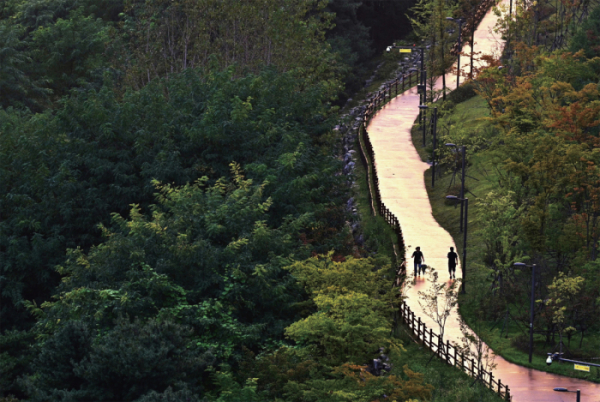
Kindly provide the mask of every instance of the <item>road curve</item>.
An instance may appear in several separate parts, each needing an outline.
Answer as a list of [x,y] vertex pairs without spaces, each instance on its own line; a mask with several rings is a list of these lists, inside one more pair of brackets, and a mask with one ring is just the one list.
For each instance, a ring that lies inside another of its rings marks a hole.
[[[424,173],[430,166],[422,162],[412,142],[410,131],[418,114],[419,97],[414,88],[396,97],[374,116],[367,129],[374,149],[382,200],[399,219],[409,258],[417,245],[423,251],[426,264],[438,268],[441,281],[449,281],[446,256],[450,246],[457,248],[450,234],[437,223],[433,217],[424,181]],[[497,355],[494,376],[509,386],[514,402],[548,401],[557,402],[575,401],[575,394],[554,392],[553,387],[565,387],[571,390],[580,389],[583,402],[600,402],[600,384],[593,383],[527,368],[511,363]],[[489,10],[475,32],[476,51],[499,56],[504,43],[491,30],[497,17]],[[412,282],[412,261],[407,264],[410,279],[413,285],[405,288],[406,303],[430,328],[437,329],[437,325],[423,313],[418,301],[418,292],[427,289],[427,280],[419,278]],[[462,336],[459,327],[458,311],[454,310],[446,325],[445,338],[451,342],[459,343]],[[446,85],[450,88],[456,88],[456,74],[447,74]],[[441,89],[441,79],[437,79],[436,87]],[[471,48],[464,46],[463,51],[468,54]],[[466,65],[468,60],[463,57],[462,62]],[[457,277],[462,272],[458,266]],[[503,0],[507,5],[509,0]]]

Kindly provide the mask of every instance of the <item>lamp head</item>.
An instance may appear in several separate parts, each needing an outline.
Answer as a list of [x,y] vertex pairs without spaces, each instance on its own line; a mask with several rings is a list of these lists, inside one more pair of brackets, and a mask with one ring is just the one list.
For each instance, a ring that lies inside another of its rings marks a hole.
[[452,147],[456,147],[456,144],[452,143],[446,143],[445,146]]
[[430,108],[426,105],[419,105],[418,108],[421,109],[427,109]]
[[562,387],[558,387],[554,388],[554,391],[561,392],[568,392],[570,391],[566,388]]
[[453,195],[448,195],[447,194],[446,199],[458,199],[458,197]]
[[387,46],[386,51],[387,52],[389,53],[391,51],[392,47],[393,46]]
[[517,262],[512,265],[514,266],[525,267],[526,265],[526,264],[521,262]]
[[553,356],[549,355],[546,361],[546,363],[549,367],[552,364],[553,360],[552,361],[552,357]]
[[450,17],[446,17],[446,20],[453,21],[454,21],[454,18]]

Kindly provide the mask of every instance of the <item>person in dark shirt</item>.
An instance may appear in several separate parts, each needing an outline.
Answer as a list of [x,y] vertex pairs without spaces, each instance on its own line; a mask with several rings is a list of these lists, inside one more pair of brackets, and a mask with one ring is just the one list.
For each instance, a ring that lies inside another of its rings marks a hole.
[[420,247],[416,247],[416,249],[413,253],[411,258],[415,259],[414,260],[414,275],[415,277],[419,275],[420,276],[422,264],[425,261],[423,253],[420,251]]
[[450,251],[447,256],[448,258],[448,268],[450,276],[450,279],[455,279],[455,274],[456,268],[458,261],[458,255],[454,252],[454,248],[450,246]]

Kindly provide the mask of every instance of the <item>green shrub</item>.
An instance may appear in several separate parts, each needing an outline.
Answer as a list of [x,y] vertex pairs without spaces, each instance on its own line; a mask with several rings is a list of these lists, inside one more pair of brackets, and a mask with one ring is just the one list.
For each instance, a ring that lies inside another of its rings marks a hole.
[[461,103],[477,95],[474,90],[474,86],[470,83],[466,83],[454,90],[449,94],[448,93],[447,97],[450,101],[456,104]]

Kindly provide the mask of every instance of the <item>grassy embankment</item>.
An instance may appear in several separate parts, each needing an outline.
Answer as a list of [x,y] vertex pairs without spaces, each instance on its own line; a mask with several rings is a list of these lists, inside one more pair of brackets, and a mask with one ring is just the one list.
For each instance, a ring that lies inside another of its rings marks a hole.
[[[499,187],[491,157],[484,149],[475,153],[467,151],[468,169],[468,176],[465,181],[468,191],[465,196],[469,198],[468,231],[468,246],[466,282],[466,294],[459,298],[460,313],[471,328],[475,329],[491,348],[506,359],[520,365],[567,376],[600,382],[600,369],[592,367],[590,373],[575,371],[572,364],[558,363],[547,366],[545,362],[548,352],[553,352],[552,345],[545,344],[545,336],[536,334],[534,338],[534,352],[532,364],[528,363],[528,327],[511,319],[506,320],[502,318],[495,322],[482,322],[479,318],[479,301],[488,296],[490,289],[489,272],[483,262],[484,243],[477,233],[484,226],[480,216],[477,200]],[[431,188],[431,168],[425,174],[425,182],[435,218],[453,237],[462,259],[463,234],[459,232],[460,209],[444,197],[449,194],[457,195],[460,181],[458,175],[454,185],[450,187],[452,172],[446,172],[436,180],[435,188]],[[448,126],[454,124],[471,132],[490,137],[494,135],[489,122],[481,119],[489,115],[489,109],[485,101],[479,95],[458,104],[452,112],[440,119],[438,127]],[[571,352],[588,354],[600,350],[600,338],[587,333],[582,350],[577,349],[579,339],[575,336],[570,348]],[[424,161],[428,159],[431,149],[422,148],[422,133],[415,124],[412,131],[413,143]]]
[[[479,384],[473,385],[473,379],[458,369],[449,366],[443,361],[437,357],[430,360],[431,352],[425,347],[413,340],[405,327],[401,325],[396,330],[394,335],[403,343],[405,351],[401,353],[401,361],[395,361],[395,371],[406,365],[412,370],[424,374],[427,383],[432,384],[435,388],[432,401],[436,402],[457,401],[498,401],[503,400],[485,387]],[[368,192],[367,175],[358,155],[355,155],[356,163],[355,172],[357,185],[354,190],[354,196],[361,219],[361,227],[365,240],[365,246],[370,250],[375,250],[379,253],[387,256],[394,262],[394,252],[392,244],[395,238],[395,234],[381,216],[374,217],[368,200]],[[354,96],[353,104],[356,105],[367,93],[377,91],[379,87],[395,68],[392,62],[386,61],[379,71],[374,81],[370,86]],[[354,148],[359,152],[359,146],[357,142]]]

